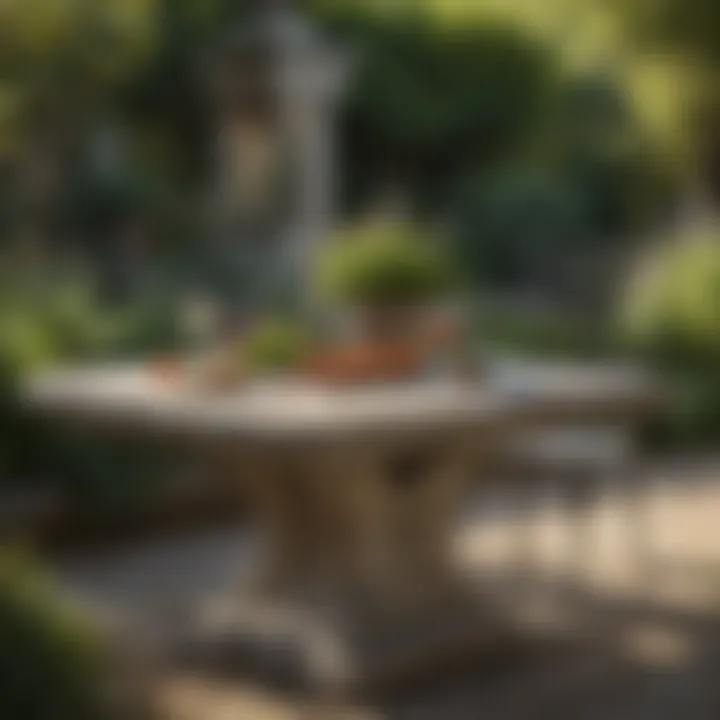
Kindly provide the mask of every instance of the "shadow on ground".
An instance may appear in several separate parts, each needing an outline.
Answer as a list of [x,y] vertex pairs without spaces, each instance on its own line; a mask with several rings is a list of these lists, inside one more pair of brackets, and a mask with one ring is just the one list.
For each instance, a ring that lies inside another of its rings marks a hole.
[[[197,657],[172,658],[184,662],[166,666],[166,672],[192,678],[196,685],[221,689],[212,693],[215,700],[189,714],[172,714],[173,720],[213,720],[228,717],[252,720],[309,720],[357,718],[372,720],[694,720],[720,719],[720,558],[689,552],[657,557],[634,582],[619,586],[571,573],[540,573],[537,568],[494,563],[481,569],[488,592],[512,623],[517,640],[412,682],[343,700],[339,710],[335,698],[317,698],[288,683],[270,687],[238,656],[210,664]],[[242,532],[223,532],[167,541],[110,558],[75,559],[60,566],[60,574],[71,591],[120,624],[134,628],[133,637],[146,641],[155,634],[159,642],[183,630],[184,620],[207,600],[232,588],[234,593],[254,554]],[[670,519],[681,536],[695,529],[697,508],[706,510],[719,498],[717,483],[687,482],[695,500],[685,508],[672,494],[684,484],[672,480],[657,483],[657,493],[669,492]],[[531,519],[539,506],[527,502],[512,510]],[[495,522],[496,513],[486,510],[478,516],[480,524]],[[329,716],[320,709],[327,699],[331,704]],[[261,688],[260,699],[247,687]]]

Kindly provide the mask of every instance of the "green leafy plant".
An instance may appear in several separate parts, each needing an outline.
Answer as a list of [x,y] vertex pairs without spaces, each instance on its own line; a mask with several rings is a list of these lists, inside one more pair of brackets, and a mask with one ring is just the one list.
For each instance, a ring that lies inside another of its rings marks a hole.
[[319,281],[322,289],[330,296],[350,304],[371,305],[399,305],[423,302],[438,296],[450,288],[452,281],[451,263],[448,256],[438,244],[412,225],[390,221],[380,221],[353,228],[337,236],[322,258],[319,269]]
[[665,444],[695,444],[715,441],[720,433],[720,382],[717,377],[720,360],[720,228],[707,226],[661,247],[646,262],[632,279],[622,300],[620,312],[620,328],[624,341],[663,372],[667,380],[670,402],[666,412],[659,418],[652,429],[654,439]]
[[243,345],[243,357],[250,371],[274,371],[290,369],[297,366],[307,354],[310,346],[309,339],[300,326],[289,321],[273,319],[264,322],[253,330],[246,339]]
[[127,355],[143,355],[154,350],[173,348],[182,342],[172,308],[150,303],[118,307],[104,304],[89,277],[78,273],[53,271],[49,266],[29,266],[8,263],[0,269],[0,486],[15,486],[50,480],[72,507],[94,516],[132,512],[141,507],[156,489],[159,476],[154,458],[145,458],[145,453],[129,451],[127,443],[118,448],[101,438],[74,438],[28,411],[20,392],[24,376],[55,363],[96,362]]
[[720,228],[706,228],[695,232],[689,237],[680,238],[660,248],[655,255],[650,257],[631,281],[621,304],[620,319],[620,331],[630,343],[657,362],[667,365],[683,367],[716,367],[720,359]]
[[0,553],[0,717],[10,720],[101,720],[124,717],[113,699],[112,686],[116,678],[110,647],[97,631],[72,607],[60,595],[36,565],[25,556],[15,551],[5,550]]

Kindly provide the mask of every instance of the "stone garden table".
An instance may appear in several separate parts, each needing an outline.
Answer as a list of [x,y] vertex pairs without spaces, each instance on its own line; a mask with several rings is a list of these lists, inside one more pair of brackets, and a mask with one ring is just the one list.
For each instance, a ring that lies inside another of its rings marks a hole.
[[299,378],[259,381],[220,395],[162,383],[143,365],[60,370],[33,379],[26,395],[37,411],[64,421],[85,422],[91,427],[163,437],[220,461],[225,472],[249,497],[265,542],[254,585],[239,596],[236,612],[215,620],[217,636],[279,647],[278,637],[291,638],[301,654],[301,671],[316,680],[340,682],[374,682],[418,669],[426,662],[482,645],[498,626],[495,616],[470,589],[469,574],[457,563],[452,546],[464,494],[498,447],[516,432],[553,425],[636,419],[656,406],[657,398],[641,374],[626,368],[555,367],[514,377],[491,371],[481,383],[438,378],[391,385],[333,388]]

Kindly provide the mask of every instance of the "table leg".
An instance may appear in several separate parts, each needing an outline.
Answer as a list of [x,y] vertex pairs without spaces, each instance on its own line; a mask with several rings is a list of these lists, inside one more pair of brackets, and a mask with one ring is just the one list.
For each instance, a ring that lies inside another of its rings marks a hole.
[[441,594],[452,587],[460,572],[456,565],[454,542],[462,499],[470,481],[471,466],[461,448],[452,448],[438,458],[436,464],[428,468],[428,475],[405,515],[405,521],[409,523],[409,543],[405,549],[414,559],[418,572],[415,582]]
[[470,465],[462,452],[453,448],[430,452],[417,451],[397,454],[375,454],[353,460],[347,484],[340,487],[350,530],[348,563],[354,566],[360,583],[368,594],[380,602],[401,603],[432,595],[447,586],[454,576],[453,540],[457,522],[456,511],[470,475]]
[[336,483],[338,501],[343,502],[351,530],[345,556],[357,587],[362,588],[362,603],[349,605],[340,625],[347,656],[363,682],[373,682],[373,678],[384,682],[447,662],[453,662],[508,641],[508,627],[496,610],[477,592],[478,586],[459,563],[454,546],[461,502],[469,483],[476,453],[469,453],[462,444],[450,447],[444,445],[432,450],[389,453],[378,451],[351,460],[346,484]]
[[257,515],[256,519],[266,544],[266,554],[262,562],[255,590],[268,594],[284,594],[299,588],[312,574],[317,553],[318,533],[322,519],[319,515],[315,490],[311,478],[299,467],[290,467],[284,464],[266,462],[255,472],[251,481],[252,494]]
[[[362,459],[340,454],[328,453],[321,457],[288,458],[282,463],[267,459],[254,465],[251,487],[257,522],[266,542],[266,554],[261,565],[260,590],[280,595],[296,590],[322,590],[325,595],[342,594],[360,588],[359,576],[363,574],[380,576],[388,544],[382,529],[389,527],[384,511],[386,507],[380,492],[368,478]],[[370,537],[371,542],[361,549]]]
[[443,444],[432,452],[390,452],[386,450],[342,448],[336,452],[283,459],[259,458],[256,464],[244,463],[262,530],[267,537],[269,553],[265,559],[262,588],[266,594],[239,604],[235,617],[217,620],[216,634],[234,638],[261,662],[268,648],[278,648],[282,642],[295,649],[288,656],[302,656],[303,675],[314,683],[369,683],[389,681],[474,652],[507,636],[494,613],[478,599],[466,577],[456,565],[453,545],[458,507],[470,475],[471,457],[462,446]]

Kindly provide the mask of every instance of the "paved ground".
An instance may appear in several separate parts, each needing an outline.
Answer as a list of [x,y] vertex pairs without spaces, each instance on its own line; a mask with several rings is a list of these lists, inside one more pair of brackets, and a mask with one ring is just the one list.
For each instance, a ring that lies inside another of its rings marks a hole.
[[[354,707],[321,709],[307,699],[283,695],[243,680],[173,674],[161,683],[162,702],[174,720],[319,720],[323,717],[364,720],[474,720],[479,717],[502,720],[716,720],[720,713],[720,604],[720,461],[667,464],[654,473],[640,514],[629,515],[622,497],[607,495],[594,505],[561,515],[552,504],[518,508],[504,516],[500,503],[486,492],[472,506],[457,545],[464,558],[493,578],[493,588],[542,639],[515,656],[452,674],[393,695],[376,696]],[[250,567],[254,547],[243,532],[214,532],[188,538],[167,540],[139,549],[100,558],[77,558],[58,564],[58,574],[71,592],[113,621],[133,629],[132,642],[153,644],[153,629],[173,629],[176,610],[199,606],[237,587]],[[506,573],[510,558],[531,560],[533,572]],[[642,534],[631,532],[644,522]]]

